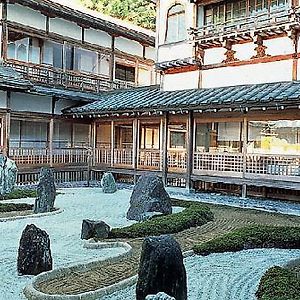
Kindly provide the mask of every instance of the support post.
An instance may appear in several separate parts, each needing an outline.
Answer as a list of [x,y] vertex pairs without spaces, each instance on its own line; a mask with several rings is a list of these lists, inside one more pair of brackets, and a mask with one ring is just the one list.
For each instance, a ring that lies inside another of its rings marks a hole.
[[3,4],[2,2],[2,42],[1,53],[1,57],[3,61],[6,61],[7,57],[8,40],[8,36],[7,19],[7,2],[6,0]]
[[114,148],[115,134],[114,125],[115,127],[115,122],[113,121],[111,121],[111,167],[113,167],[114,163]]
[[53,167],[53,144],[54,128],[54,119],[55,118],[51,117],[49,125],[49,156],[50,160],[49,158],[50,167]]
[[11,104],[10,105],[11,99],[11,95],[10,91],[7,91],[6,102],[7,111],[5,114],[3,122],[3,155],[9,157],[10,153],[9,154],[10,142],[10,137],[11,119],[11,108],[10,110]]
[[168,166],[168,128],[169,116],[168,112],[166,112],[163,118],[162,127],[163,128],[162,135],[162,179],[164,183],[165,186],[167,186],[167,182]]
[[187,166],[186,173],[187,171],[186,178],[186,187],[190,192],[193,188],[193,186],[191,178],[193,171],[193,162],[194,142],[194,124],[193,111],[189,111],[187,122]]
[[[245,179],[247,170],[247,152],[248,134],[248,121],[246,116],[244,116],[243,121],[243,146],[242,150],[243,156],[243,179]],[[244,184],[242,186],[242,198],[246,198],[247,196],[247,186],[248,185]]]
[[137,180],[136,173],[138,168],[139,150],[139,123],[140,123],[138,119],[134,119],[133,122],[133,159],[132,164],[133,162],[134,176],[134,184],[135,184]]

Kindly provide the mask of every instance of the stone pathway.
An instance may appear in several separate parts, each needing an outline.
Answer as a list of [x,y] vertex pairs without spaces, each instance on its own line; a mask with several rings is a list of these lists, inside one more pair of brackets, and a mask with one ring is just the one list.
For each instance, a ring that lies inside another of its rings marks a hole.
[[[193,228],[174,235],[181,244],[183,251],[190,250],[195,243],[204,242],[234,229],[249,225],[259,224],[263,225],[288,226],[300,226],[300,218],[296,216],[283,215],[245,209],[213,205],[209,205],[215,216],[215,220],[197,228]],[[77,294],[109,286],[120,281],[137,274],[141,247],[142,239],[125,240],[130,243],[133,248],[133,256],[124,258],[114,263],[107,263],[102,266],[101,269],[97,268],[82,272],[73,272],[66,276],[56,278],[42,283],[37,286],[37,289],[47,294]]]

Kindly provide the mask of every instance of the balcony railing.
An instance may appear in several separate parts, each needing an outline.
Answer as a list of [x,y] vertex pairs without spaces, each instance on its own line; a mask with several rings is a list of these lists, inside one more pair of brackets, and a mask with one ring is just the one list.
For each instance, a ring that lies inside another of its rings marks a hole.
[[58,69],[51,66],[45,65],[40,65],[12,60],[4,62],[4,65],[14,68],[15,70],[23,75],[25,79],[44,85],[57,87],[61,87],[79,90],[82,91],[95,92],[112,90],[117,89],[131,88],[135,87],[135,83],[122,81],[120,80],[110,81],[108,77],[99,75],[83,73],[73,71]]
[[257,33],[262,30],[263,30],[265,34],[269,32],[281,33],[289,27],[299,23],[299,15],[298,10],[287,8],[289,7],[285,7],[278,9],[274,9],[270,11],[243,18],[231,20],[232,21],[216,24],[209,24],[198,28],[194,28],[190,29],[191,40],[195,41],[206,42],[211,41],[215,39],[221,39],[227,35],[233,35],[237,36],[241,35],[248,35],[250,38],[250,34]]

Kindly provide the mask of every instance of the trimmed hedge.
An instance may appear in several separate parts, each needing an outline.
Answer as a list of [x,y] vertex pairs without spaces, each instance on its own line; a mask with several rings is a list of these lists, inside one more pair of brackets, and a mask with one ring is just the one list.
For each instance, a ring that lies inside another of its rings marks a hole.
[[265,273],[261,279],[258,290],[257,289],[256,296],[258,300],[300,300],[300,280],[295,273],[290,270],[276,266],[271,268]]
[[190,201],[172,201],[172,206],[176,206],[187,207],[184,211],[177,213],[169,215],[163,216],[158,216],[151,219],[122,228],[116,228],[112,229],[110,233],[109,238],[133,238],[149,236],[154,236],[164,234],[170,234],[179,232],[189,228],[203,225],[208,222],[213,220],[213,214],[208,207],[201,204]]
[[1,200],[17,199],[26,198],[35,198],[37,197],[37,193],[36,190],[22,189],[15,189],[10,193],[1,197]]
[[300,249],[300,227],[286,227],[264,226],[249,226],[234,231],[202,244],[195,245],[193,249],[196,254],[203,255],[208,255],[212,253],[232,252],[256,248],[263,248]]
[[32,210],[33,209],[33,205],[22,203],[14,204],[16,203],[0,203],[0,213],[9,212],[17,211],[21,211]]

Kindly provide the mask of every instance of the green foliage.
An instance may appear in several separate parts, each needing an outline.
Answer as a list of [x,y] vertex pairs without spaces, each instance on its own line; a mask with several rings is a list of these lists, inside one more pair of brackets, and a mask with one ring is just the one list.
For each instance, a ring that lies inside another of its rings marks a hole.
[[23,189],[15,189],[10,193],[6,195],[1,198],[3,200],[15,199],[28,198],[33,198],[37,197],[37,192],[35,190]]
[[13,203],[0,203],[0,213],[16,211],[22,211],[31,210],[33,209],[33,205],[22,203],[17,204]]
[[180,206],[187,207],[184,211],[177,213],[165,216],[160,216],[138,223],[132,225],[127,227],[121,228],[116,228],[111,230],[109,238],[130,238],[143,237],[152,235],[154,236],[156,235],[176,233],[184,230],[189,228],[203,225],[208,222],[213,220],[213,215],[209,208],[201,204],[193,202],[177,201],[176,203],[174,200],[173,204]]
[[202,244],[195,245],[194,248],[195,253],[202,255],[207,255],[211,253],[219,253],[232,251],[233,252],[246,249],[261,248],[279,248],[283,249],[287,248],[292,249],[300,249],[300,227],[285,227],[263,226],[248,226],[250,227],[245,227],[224,235]]
[[256,293],[257,300],[300,300],[300,280],[295,273],[289,270],[277,266],[271,268],[265,273],[260,282],[258,290]]
[[108,15],[128,21],[145,28],[151,29],[155,29],[155,5],[149,0],[115,0],[111,1],[105,0],[80,0],[83,5],[91,9],[96,10]]

